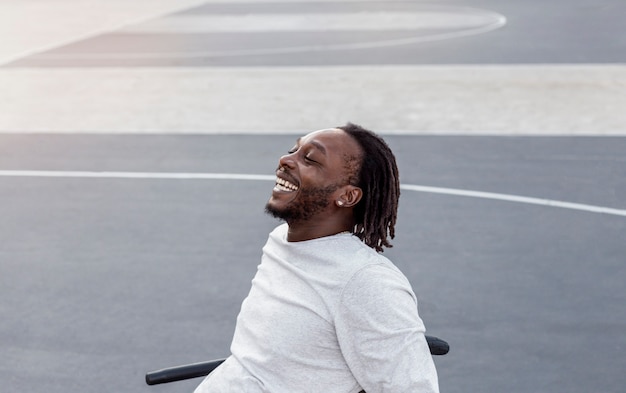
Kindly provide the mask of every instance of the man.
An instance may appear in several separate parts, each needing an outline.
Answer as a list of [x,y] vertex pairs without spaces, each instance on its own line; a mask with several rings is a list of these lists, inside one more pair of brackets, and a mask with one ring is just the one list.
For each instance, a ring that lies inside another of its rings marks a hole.
[[336,393],[379,392],[438,392],[437,374],[424,335],[425,328],[417,312],[417,300],[407,279],[381,252],[394,236],[399,190],[398,172],[394,156],[384,141],[373,133],[351,123],[341,127],[316,131],[298,139],[296,145],[279,160],[276,183],[265,209],[268,213],[286,222],[271,232],[249,294],[242,304],[231,347],[232,355],[202,382],[195,393],[236,392],[296,393],[301,392]]

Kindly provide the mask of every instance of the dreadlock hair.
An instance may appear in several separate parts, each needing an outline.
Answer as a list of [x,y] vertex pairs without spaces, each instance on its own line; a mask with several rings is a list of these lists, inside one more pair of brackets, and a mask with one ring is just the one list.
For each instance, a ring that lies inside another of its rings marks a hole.
[[398,170],[395,158],[391,150],[384,140],[373,132],[353,123],[348,123],[344,126],[337,127],[351,136],[361,146],[362,154],[355,185],[361,188],[363,192],[363,196],[360,202],[354,207],[355,225],[352,232],[369,246],[379,252],[383,252],[383,247],[393,247],[387,238],[395,238],[395,228],[400,190]]

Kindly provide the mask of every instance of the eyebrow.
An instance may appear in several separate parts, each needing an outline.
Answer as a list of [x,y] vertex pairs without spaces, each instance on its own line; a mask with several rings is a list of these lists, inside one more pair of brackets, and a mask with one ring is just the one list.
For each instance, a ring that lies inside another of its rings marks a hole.
[[[327,155],[327,153],[325,147],[320,143],[314,140],[313,140],[309,142],[309,143],[316,147],[323,155]],[[303,138],[298,138],[297,140],[297,144],[300,145],[301,145],[301,139]]]

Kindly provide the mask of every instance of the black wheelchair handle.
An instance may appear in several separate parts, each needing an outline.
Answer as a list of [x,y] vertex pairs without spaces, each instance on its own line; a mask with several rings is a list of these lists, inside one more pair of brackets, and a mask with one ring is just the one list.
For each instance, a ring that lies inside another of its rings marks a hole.
[[[146,374],[145,378],[147,385],[153,385],[166,383],[189,379],[208,375],[212,371],[225,361],[225,359],[214,360],[167,368],[150,372]],[[436,337],[430,336],[425,336],[432,355],[446,355],[449,351],[449,344],[445,341]]]

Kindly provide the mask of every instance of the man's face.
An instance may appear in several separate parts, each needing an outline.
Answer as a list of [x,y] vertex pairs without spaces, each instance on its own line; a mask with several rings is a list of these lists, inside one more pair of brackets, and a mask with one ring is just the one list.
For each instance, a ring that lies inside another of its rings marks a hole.
[[313,219],[323,219],[324,214],[330,214],[334,203],[341,191],[341,187],[348,184],[350,178],[355,176],[358,169],[361,151],[358,143],[342,130],[338,129],[326,129],[311,133],[297,140],[296,145],[290,150],[288,154],[280,157],[276,183],[266,207],[266,212],[289,223],[307,221]]

